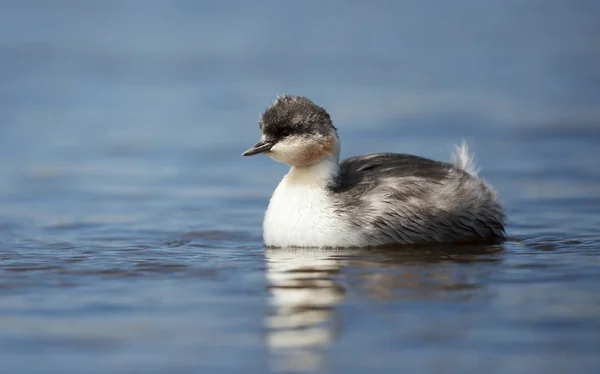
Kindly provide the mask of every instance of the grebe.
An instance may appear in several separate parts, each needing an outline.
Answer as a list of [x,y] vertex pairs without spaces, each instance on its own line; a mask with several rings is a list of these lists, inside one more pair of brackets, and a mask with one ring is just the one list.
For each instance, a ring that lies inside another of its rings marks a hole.
[[261,133],[260,141],[241,155],[248,156],[264,153],[276,161],[285,163],[291,167],[272,195],[264,218],[263,231],[264,243],[269,247],[365,247],[392,244],[411,244],[441,242],[483,242],[498,241],[505,238],[503,209],[493,188],[477,176],[477,170],[465,143],[458,147],[451,163],[440,162],[408,154],[382,153],[353,157],[339,162],[340,144],[336,129],[326,111],[306,98],[292,95],[278,96],[262,115],[259,122]]

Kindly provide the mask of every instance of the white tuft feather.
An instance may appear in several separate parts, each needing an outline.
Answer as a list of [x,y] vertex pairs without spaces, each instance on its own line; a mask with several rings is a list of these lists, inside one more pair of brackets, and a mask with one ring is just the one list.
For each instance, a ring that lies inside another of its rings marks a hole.
[[469,151],[467,142],[464,139],[459,147],[459,145],[455,146],[455,151],[452,155],[452,162],[454,166],[461,169],[474,176],[477,176],[479,169],[476,164],[474,154],[470,154]]

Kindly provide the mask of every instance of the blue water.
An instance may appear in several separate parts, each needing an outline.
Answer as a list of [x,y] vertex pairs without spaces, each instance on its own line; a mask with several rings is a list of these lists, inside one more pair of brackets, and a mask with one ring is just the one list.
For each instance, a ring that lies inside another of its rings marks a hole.
[[[255,373],[276,372],[329,373],[596,373],[600,367],[600,103],[600,5],[593,1],[435,1],[359,2],[49,1],[2,1],[0,5],[0,365],[3,373]],[[304,94],[329,110],[342,138],[342,157],[378,151],[407,152],[445,161],[463,136],[475,147],[482,176],[496,187],[507,208],[509,241],[498,246],[403,248],[391,250],[264,250],[261,237],[262,216],[269,197],[286,168],[265,157],[241,158],[240,153],[258,139],[258,114],[280,93]]]

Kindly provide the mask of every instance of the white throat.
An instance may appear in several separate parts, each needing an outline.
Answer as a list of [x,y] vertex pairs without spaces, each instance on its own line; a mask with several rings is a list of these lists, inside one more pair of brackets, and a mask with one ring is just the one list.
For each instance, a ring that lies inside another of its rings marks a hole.
[[314,165],[302,168],[298,167],[292,167],[273,193],[264,219],[263,234],[265,244],[270,247],[351,247],[357,245],[360,239],[356,234],[356,230],[352,230],[335,205],[330,191],[328,187],[340,173],[337,154]]
[[311,186],[314,188],[325,188],[333,182],[339,176],[339,165],[338,156],[336,155],[324,159],[318,163],[308,167],[300,167],[292,166],[282,182],[285,181],[290,184],[295,184],[307,186]]

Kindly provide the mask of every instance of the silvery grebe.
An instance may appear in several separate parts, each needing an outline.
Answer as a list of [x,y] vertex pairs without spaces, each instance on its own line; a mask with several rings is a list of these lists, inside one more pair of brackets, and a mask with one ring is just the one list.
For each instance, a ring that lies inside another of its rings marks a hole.
[[505,239],[503,209],[493,188],[479,178],[465,143],[457,149],[452,163],[440,162],[408,154],[382,153],[353,157],[339,162],[340,145],[337,130],[326,111],[306,98],[292,95],[282,95],[262,114],[259,122],[261,133],[260,141],[241,155],[248,156],[264,153],[278,162],[286,163],[291,167],[272,195],[264,218],[263,233],[264,242],[269,247],[365,247],[392,244],[409,244],[440,242],[487,242]]

